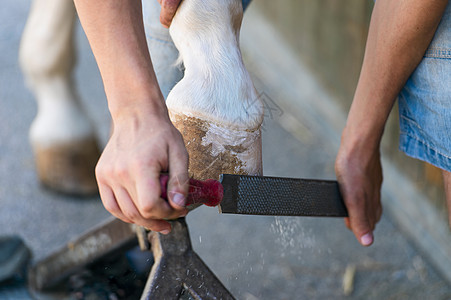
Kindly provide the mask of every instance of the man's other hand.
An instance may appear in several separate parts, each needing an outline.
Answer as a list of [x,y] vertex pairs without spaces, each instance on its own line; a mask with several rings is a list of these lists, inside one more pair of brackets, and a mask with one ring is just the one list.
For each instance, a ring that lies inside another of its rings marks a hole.
[[382,170],[379,151],[363,147],[356,147],[356,144],[346,142],[343,138],[337,157],[335,165],[337,179],[339,183],[341,192],[343,196],[345,204],[348,210],[349,217],[345,219],[346,226],[352,231],[362,246],[370,246],[374,240],[373,232],[377,223],[381,219],[382,209],[380,198],[382,181]]

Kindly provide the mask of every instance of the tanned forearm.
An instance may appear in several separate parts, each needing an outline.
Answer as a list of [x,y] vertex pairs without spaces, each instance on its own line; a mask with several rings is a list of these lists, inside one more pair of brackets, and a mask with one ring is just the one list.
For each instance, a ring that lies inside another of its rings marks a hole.
[[[145,37],[142,16],[141,1],[131,0],[104,0],[100,1],[86,0],[74,0],[82,24],[86,33],[100,70],[109,104],[110,111],[114,119],[122,115],[135,111],[139,111],[154,114],[166,114],[166,108],[158,85],[149,54]],[[132,100],[129,95],[133,95]]]
[[373,11],[363,65],[346,126],[343,131],[341,143],[335,165],[336,173],[340,188],[349,213],[349,218],[345,219],[346,224],[353,232],[362,245],[367,246],[373,244],[373,231],[381,216],[382,208],[380,201],[380,193],[382,182],[382,170],[380,160],[380,143],[386,121],[398,94],[411,74],[420,62],[426,50],[432,39],[448,1],[444,0],[377,0]]
[[[100,69],[114,126],[110,139],[103,152],[96,167],[96,176],[102,201],[106,209],[112,214],[123,221],[138,224],[151,230],[166,233],[170,232],[171,226],[166,220],[186,215],[185,201],[188,189],[188,155],[181,135],[170,121],[165,103],[155,75],[147,46],[142,17],[141,0],[75,0],[76,7]],[[161,199],[160,179],[161,172],[169,172],[170,176],[167,189],[168,199]]]
[[373,12],[366,48],[365,56],[358,84],[351,109],[348,118],[346,133],[373,147],[378,147],[388,115],[398,94],[410,75],[419,63],[432,39],[448,1],[444,0],[377,0]]

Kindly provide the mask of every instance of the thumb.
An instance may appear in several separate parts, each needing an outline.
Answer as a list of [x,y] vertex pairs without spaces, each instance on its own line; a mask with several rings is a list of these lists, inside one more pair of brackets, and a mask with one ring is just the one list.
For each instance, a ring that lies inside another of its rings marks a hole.
[[374,237],[372,228],[369,222],[369,219],[365,217],[365,214],[359,213],[354,212],[350,211],[349,223],[350,227],[354,234],[357,239],[362,246],[370,246],[374,241]]
[[185,148],[183,146],[182,150],[178,149],[169,149],[169,170],[168,193],[168,199],[171,206],[175,209],[183,209],[186,205],[186,200],[188,192],[189,187],[188,164],[188,156]]
[[373,244],[374,240],[374,236],[372,231],[369,232],[363,235],[361,235],[359,240],[362,246],[369,246]]

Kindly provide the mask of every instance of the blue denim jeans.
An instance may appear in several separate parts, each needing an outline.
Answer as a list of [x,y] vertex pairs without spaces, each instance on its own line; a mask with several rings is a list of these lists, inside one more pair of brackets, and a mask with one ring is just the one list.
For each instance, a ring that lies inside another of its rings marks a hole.
[[[143,7],[144,25],[146,33],[147,41],[152,60],[153,66],[162,92],[165,99],[176,83],[182,79],[183,75],[183,70],[178,66],[175,63],[178,57],[178,52],[169,34],[169,30],[163,27],[159,21],[159,17],[161,8],[157,0],[142,0]],[[245,9],[252,0],[243,0],[243,8]]]
[[447,7],[434,37],[421,62],[408,80],[398,98],[400,121],[400,150],[410,156],[427,162],[440,168],[451,172],[451,1]]

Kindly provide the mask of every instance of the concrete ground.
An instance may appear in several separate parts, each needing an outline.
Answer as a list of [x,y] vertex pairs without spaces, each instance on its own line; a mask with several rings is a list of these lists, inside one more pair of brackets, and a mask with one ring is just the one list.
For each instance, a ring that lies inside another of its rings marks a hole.
[[[194,248],[237,299],[451,299],[451,287],[385,215],[377,227],[375,244],[368,248],[361,247],[339,219],[218,215],[217,209],[201,208],[187,216]],[[31,1],[22,0],[3,0],[0,16],[0,95],[0,234],[19,234],[33,250],[34,259],[42,258],[82,232],[105,219],[108,215],[97,197],[81,199],[55,194],[40,187],[35,174],[32,155],[27,136],[29,127],[37,110],[31,94],[26,88],[17,61],[19,42]],[[264,175],[330,179],[334,178],[333,167],[336,145],[332,145],[316,124],[299,119],[277,105],[276,91],[267,90],[264,83],[256,79],[257,89],[264,95],[268,110],[263,132]],[[102,143],[106,142],[109,126],[109,117],[100,77],[83,33],[78,26],[77,35],[79,62],[76,72],[77,87],[88,111],[97,125]],[[29,299],[24,286],[1,286],[0,299]],[[345,269],[356,267],[353,292],[348,297],[344,295],[342,285]]]

